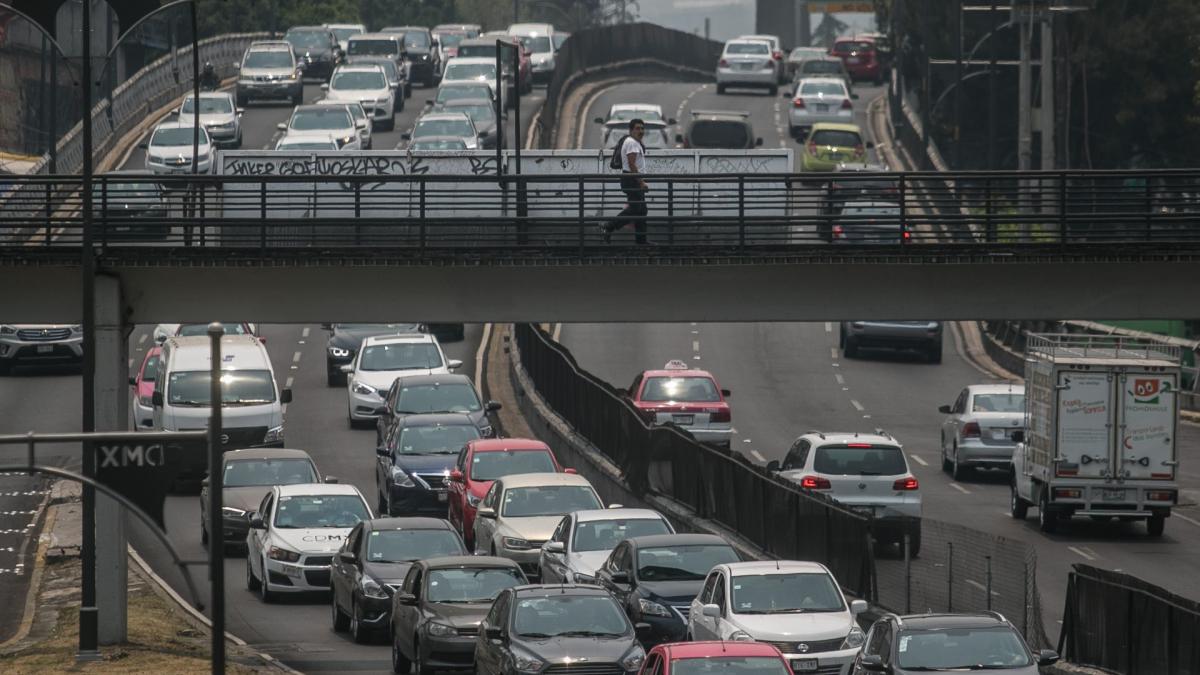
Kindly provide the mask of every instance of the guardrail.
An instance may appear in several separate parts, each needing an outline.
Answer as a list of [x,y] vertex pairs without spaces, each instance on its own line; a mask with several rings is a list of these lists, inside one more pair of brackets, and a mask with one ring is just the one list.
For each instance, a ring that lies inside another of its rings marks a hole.
[[[648,245],[725,252],[785,247],[874,245],[891,249],[933,244],[992,250],[998,244],[1016,244],[1053,252],[1067,251],[1074,245],[1130,246],[1147,244],[1173,252],[1200,243],[1200,208],[1195,212],[1185,189],[1200,182],[1200,170],[1139,172],[971,172],[958,174],[956,194],[932,192],[927,186],[919,199],[911,189],[931,173],[679,174],[650,176]],[[597,226],[611,221],[626,203],[616,174],[504,175],[371,175],[365,171],[352,175],[222,176],[163,175],[152,179],[99,175],[94,188],[95,240],[107,247],[144,245],[140,235],[154,234],[157,244],[264,249],[293,246],[498,249],[581,250],[606,243]],[[69,176],[11,178],[18,189],[0,201],[0,237],[38,227],[45,235],[32,240],[45,244],[77,245],[82,242],[79,177]],[[972,214],[914,208],[918,199],[962,203]],[[1048,177],[1055,189],[1037,191],[1037,181]],[[1041,206],[1032,212],[1011,206],[1033,201]]]

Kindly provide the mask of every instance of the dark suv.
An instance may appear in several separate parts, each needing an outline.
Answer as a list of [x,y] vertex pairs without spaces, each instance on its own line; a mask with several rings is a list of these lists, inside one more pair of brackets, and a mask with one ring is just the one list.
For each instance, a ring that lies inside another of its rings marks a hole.
[[940,363],[942,359],[943,325],[941,321],[863,321],[842,321],[840,330],[839,343],[845,358],[857,358],[861,348],[876,349],[913,350],[923,353],[931,363]]
[[866,639],[865,645],[851,666],[849,675],[873,675],[878,672],[900,675],[933,671],[1000,671],[1014,675],[1037,675],[1039,667],[1056,663],[1060,657],[1055,651],[1045,650],[1034,653],[1013,625],[996,611],[976,614],[933,614],[906,616],[887,615],[874,623]]
[[304,77],[317,78],[324,81],[329,81],[333,71],[341,62],[344,55],[334,34],[329,29],[322,26],[301,26],[290,28],[285,34],[283,39],[291,45],[296,59],[305,64]]
[[417,26],[384,27],[380,32],[385,33],[400,34],[404,36],[404,47],[410,66],[410,81],[414,82],[418,81],[428,88],[440,82],[443,66],[437,42],[428,28]]
[[748,149],[762,145],[763,141],[761,137],[756,137],[747,112],[731,111],[693,110],[691,119],[685,134],[676,134],[676,142],[687,148],[712,149]]

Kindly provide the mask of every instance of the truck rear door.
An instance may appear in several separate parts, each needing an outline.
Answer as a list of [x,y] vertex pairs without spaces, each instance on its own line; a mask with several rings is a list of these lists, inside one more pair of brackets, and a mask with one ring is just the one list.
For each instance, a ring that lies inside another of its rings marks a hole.
[[1117,464],[1121,474],[1131,479],[1173,480],[1175,476],[1175,444],[1177,413],[1178,374],[1170,372],[1125,372],[1120,377],[1118,431]]
[[1062,477],[1098,478],[1112,475],[1113,435],[1110,423],[1113,411],[1112,398],[1112,382],[1106,372],[1059,371],[1057,381],[1057,458],[1056,475]]

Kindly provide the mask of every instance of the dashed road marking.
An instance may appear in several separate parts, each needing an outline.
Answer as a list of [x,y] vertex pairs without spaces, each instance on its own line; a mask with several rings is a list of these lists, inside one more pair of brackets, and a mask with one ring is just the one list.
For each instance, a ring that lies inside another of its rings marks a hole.
[[132,358],[128,359],[128,367],[132,367],[134,360],[135,359]]
[[290,376],[286,379],[285,384],[285,388],[289,388],[293,386],[294,378]]
[[831,358],[836,359],[838,356],[838,351],[836,347],[832,347],[831,346],[830,351]]
[[861,403],[854,399],[851,399],[850,402],[854,407],[857,411],[861,412],[865,411],[865,407]]
[[1084,551],[1081,548],[1073,546],[1068,546],[1067,549],[1073,552],[1089,561],[1095,561],[1097,556],[1096,556]]
[[700,350],[700,344],[699,340],[693,340],[692,345],[693,351],[695,352],[699,352]]
[[928,466],[928,463],[922,458],[918,455],[910,454],[909,457],[922,466]]
[[839,373],[835,373],[835,379],[839,385],[843,385],[845,384],[844,377]]
[[964,494],[971,494],[971,491],[965,488],[957,483],[952,482],[948,484],[953,488],[959,491]]
[[303,353],[299,351],[295,351],[293,357],[292,362],[297,364],[300,360]]
[[750,453],[754,458],[760,462],[766,463],[767,460],[756,450],[751,449]]
[[824,328],[826,333],[831,333],[832,331],[832,322],[825,322],[824,324]]
[[304,327],[302,331],[301,336],[303,338],[307,338],[309,337],[311,328],[309,327]]
[[701,356],[697,354],[693,356],[693,360],[701,360]]
[[148,338],[148,334],[142,334],[139,339],[138,342],[139,345],[145,343]]

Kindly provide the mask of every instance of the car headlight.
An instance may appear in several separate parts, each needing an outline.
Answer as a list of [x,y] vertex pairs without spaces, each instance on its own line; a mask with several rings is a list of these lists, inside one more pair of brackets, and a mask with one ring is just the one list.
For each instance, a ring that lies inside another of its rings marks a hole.
[[397,467],[392,467],[392,473],[393,485],[397,486],[397,487],[410,488],[416,487],[416,484],[411,477],[403,470]]
[[545,665],[543,661],[531,655],[514,652],[513,657],[513,664],[516,670],[524,672],[539,672]]
[[467,501],[470,507],[477,507],[481,503],[482,499],[481,497],[476,497],[475,495],[468,493],[467,496]]
[[377,393],[375,389],[365,384],[356,381],[352,386],[352,391],[357,394],[366,395],[374,395]]
[[457,635],[457,630],[452,626],[436,622],[429,622],[427,625],[427,629],[430,635],[440,637],[448,637]]
[[264,443],[268,443],[279,442],[283,440],[283,426],[281,425],[269,429],[266,433],[263,440]]
[[481,428],[480,431],[481,436],[485,438],[490,438],[493,434],[493,427],[489,425]]
[[663,605],[659,603],[644,599],[639,599],[638,604],[640,613],[645,615],[669,617],[671,612]]
[[207,154],[202,154],[198,155],[197,161],[201,163],[204,162],[208,161],[209,157],[210,156],[206,153]]
[[530,550],[532,547],[528,541],[524,539],[511,537],[503,537],[502,542],[504,547],[510,550]]
[[73,325],[69,327],[72,334],[79,335],[83,333],[83,325]]
[[298,79],[298,75],[295,73],[293,73],[289,75],[288,74],[287,79],[289,80],[296,81],[294,80]]
[[856,649],[861,647],[865,641],[865,636],[863,632],[858,626],[853,626],[839,649]]
[[333,346],[328,346],[327,349],[329,355],[333,357],[340,358],[350,357],[351,353],[349,349]]
[[363,576],[360,581],[360,588],[366,597],[378,598],[382,599],[388,596],[381,585],[371,577]]
[[152,396],[148,395],[146,396],[139,396],[138,401],[140,405],[148,407],[152,406]]
[[633,671],[638,671],[645,660],[646,655],[644,649],[639,645],[635,644],[634,648],[621,660],[621,664],[624,670],[628,672]]
[[299,561],[301,556],[299,553],[290,550],[275,546],[271,546],[267,555],[269,559],[294,563]]
[[16,329],[10,325],[4,325],[0,327],[0,334],[7,335],[11,335],[16,333]]
[[752,641],[755,639],[746,632],[738,630],[740,631],[736,631],[730,635],[729,640],[734,641]]
[[339,148],[343,147],[348,144],[352,142],[356,137],[356,135],[348,135],[337,139],[337,143]]
[[222,507],[222,517],[242,518],[246,516],[246,511],[232,507]]

